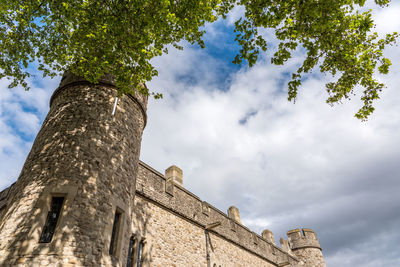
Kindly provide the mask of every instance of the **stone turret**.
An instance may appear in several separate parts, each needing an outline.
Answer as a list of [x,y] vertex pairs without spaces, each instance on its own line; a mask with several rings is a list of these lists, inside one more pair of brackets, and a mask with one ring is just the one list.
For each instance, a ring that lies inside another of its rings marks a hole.
[[65,266],[122,266],[125,261],[129,240],[121,240],[130,236],[131,214],[135,192],[135,183],[138,166],[142,133],[146,123],[147,98],[140,96],[120,96],[115,114],[112,113],[117,93],[113,77],[106,74],[96,85],[66,72],[50,100],[50,110],[36,138],[17,181],[12,188],[4,217],[0,224],[0,266],[55,266],[55,263],[61,263]]
[[303,228],[302,230],[298,229],[292,230],[287,232],[288,240],[290,248],[294,254],[298,257],[300,261],[300,265],[318,267],[326,267],[319,242],[316,235],[312,230]]

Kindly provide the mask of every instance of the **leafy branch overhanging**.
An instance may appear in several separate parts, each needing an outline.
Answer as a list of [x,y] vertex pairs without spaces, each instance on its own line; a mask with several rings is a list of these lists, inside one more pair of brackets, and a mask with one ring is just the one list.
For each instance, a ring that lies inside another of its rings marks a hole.
[[[271,60],[273,64],[282,65],[292,56],[292,52],[300,45],[307,51],[306,58],[288,84],[288,99],[295,101],[303,76],[319,66],[319,71],[339,77],[325,86],[329,95],[327,102],[331,104],[336,103],[351,96],[355,87],[360,84],[364,89],[361,98],[363,105],[354,116],[365,121],[374,110],[373,104],[385,86],[373,76],[378,72],[387,75],[391,61],[383,56],[383,50],[388,45],[393,45],[398,37],[398,32],[391,33],[381,38],[373,31],[374,25],[371,10],[360,12],[361,8],[365,6],[365,0],[102,0],[98,1],[82,0],[66,0],[62,1],[46,0],[21,1],[17,0],[3,0],[0,10],[0,78],[7,77],[11,80],[9,87],[22,86],[29,90],[27,79],[31,76],[29,65],[38,64],[38,68],[44,75],[53,77],[67,70],[84,77],[91,82],[95,82],[106,73],[114,74],[120,94],[128,94],[134,91],[159,98],[162,94],[151,92],[142,85],[157,75],[157,70],[150,64],[150,60],[167,52],[168,45],[183,49],[177,44],[183,40],[204,47],[203,37],[205,24],[216,21],[220,17],[225,18],[231,9],[236,6],[244,6],[245,15],[235,22],[236,40],[241,47],[233,62],[239,64],[246,60],[250,67],[256,63],[261,53],[267,51],[267,42],[259,29],[274,29],[279,45]],[[375,0],[375,4],[384,7],[389,5],[390,0]]]

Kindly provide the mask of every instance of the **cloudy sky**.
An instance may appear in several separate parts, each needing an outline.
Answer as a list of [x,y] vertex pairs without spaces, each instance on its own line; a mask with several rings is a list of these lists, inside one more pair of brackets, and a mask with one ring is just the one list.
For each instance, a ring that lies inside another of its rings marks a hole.
[[[241,11],[236,9],[227,20],[207,26],[206,49],[186,46],[184,51],[171,50],[169,54],[156,59],[154,63],[158,68],[160,75],[147,85],[152,90],[163,93],[163,100],[150,100],[148,112],[148,124],[144,132],[141,159],[161,172],[174,163],[184,170],[184,186],[224,212],[231,204],[239,207],[243,224],[258,233],[267,228],[274,232],[276,241],[285,236],[287,230],[301,227],[310,228],[317,232],[328,266],[400,266],[400,180],[399,160],[400,156],[400,92],[398,88],[400,73],[400,47],[386,49],[386,55],[394,62],[389,75],[378,77],[388,85],[376,105],[376,111],[367,122],[361,122],[353,117],[361,104],[357,97],[348,102],[332,107],[324,103],[327,95],[323,87],[329,78],[316,72],[303,83],[296,105],[287,101],[287,74],[294,71],[303,58],[302,51],[297,51],[292,59],[283,67],[270,66],[268,53],[253,69],[231,65],[237,46],[233,43],[232,22]],[[30,81],[32,88],[28,93],[20,89],[7,90],[7,80],[0,81],[0,190],[15,181],[48,109],[49,97],[58,84],[60,79],[42,80],[39,75]],[[400,1],[394,1],[389,8],[375,10],[377,29],[381,33],[400,30]],[[271,35],[271,51],[275,41]]]

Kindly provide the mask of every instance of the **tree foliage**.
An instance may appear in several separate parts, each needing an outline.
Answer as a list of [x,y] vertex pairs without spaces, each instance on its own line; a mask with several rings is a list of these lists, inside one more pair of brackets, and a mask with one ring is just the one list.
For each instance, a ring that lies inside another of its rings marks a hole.
[[[373,111],[373,101],[379,98],[379,93],[385,85],[373,78],[376,72],[387,74],[391,62],[383,56],[384,47],[397,41],[398,33],[387,34],[383,39],[372,31],[375,26],[371,16],[371,10],[360,12],[366,0],[101,0],[97,1],[85,0],[33,0],[29,1],[13,0],[3,0],[0,9],[0,78],[7,77],[11,80],[10,87],[21,85],[28,89],[26,80],[30,76],[29,67],[32,63],[37,64],[44,76],[56,76],[67,69],[95,83],[106,72],[114,75],[121,94],[132,93],[132,90],[138,90],[143,94],[149,94],[148,90],[140,85],[151,79],[157,72],[149,61],[153,58],[167,52],[167,46],[172,45],[181,48],[178,44],[183,40],[205,47],[202,38],[205,24],[226,16],[233,7],[240,5],[245,8],[245,15],[235,22],[236,40],[241,48],[234,60],[236,64],[245,60],[251,66],[256,63],[260,53],[267,51],[267,40],[259,31],[264,28],[275,28],[275,35],[280,42],[277,50],[270,61],[274,64],[282,65],[291,57],[291,52],[300,46],[307,51],[305,61],[293,75],[288,85],[288,100],[295,100],[303,75],[318,67],[321,72],[331,74],[338,77],[335,81],[327,84],[326,88],[329,94],[328,103],[335,103],[350,97],[356,85],[361,85],[364,89],[362,99],[363,105],[355,117],[366,119]],[[389,0],[375,0],[376,4],[383,7],[389,4]],[[156,98],[161,96],[153,93]]]

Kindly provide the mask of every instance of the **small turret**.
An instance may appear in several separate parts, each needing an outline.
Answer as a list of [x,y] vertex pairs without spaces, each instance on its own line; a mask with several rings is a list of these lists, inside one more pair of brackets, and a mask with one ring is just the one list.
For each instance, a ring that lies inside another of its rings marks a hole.
[[315,233],[310,229],[305,229],[305,228],[301,230],[299,229],[292,230],[287,232],[287,237],[288,235],[290,249],[292,250],[293,254],[297,256],[304,266],[326,267],[319,242]]

